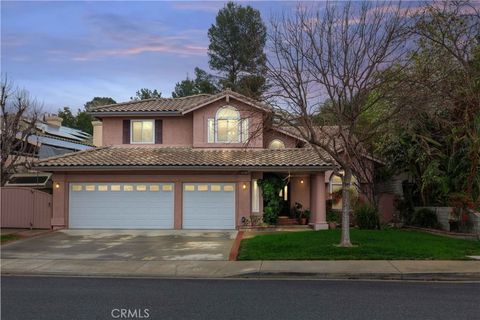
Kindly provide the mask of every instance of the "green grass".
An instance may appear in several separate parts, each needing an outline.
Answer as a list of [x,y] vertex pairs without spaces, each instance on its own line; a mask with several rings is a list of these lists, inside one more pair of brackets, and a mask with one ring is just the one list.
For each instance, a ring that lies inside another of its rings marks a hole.
[[9,235],[1,235],[0,238],[0,243],[4,243],[10,241],[12,241],[20,239],[21,238],[17,236],[12,234],[7,234]]
[[358,247],[342,248],[335,246],[340,241],[340,230],[311,231],[301,232],[279,233],[261,235],[248,239],[244,239],[241,243],[238,260],[404,260],[457,260],[468,259],[466,255],[480,255],[480,241],[456,239],[415,231],[405,230],[363,230],[351,229],[351,242]]

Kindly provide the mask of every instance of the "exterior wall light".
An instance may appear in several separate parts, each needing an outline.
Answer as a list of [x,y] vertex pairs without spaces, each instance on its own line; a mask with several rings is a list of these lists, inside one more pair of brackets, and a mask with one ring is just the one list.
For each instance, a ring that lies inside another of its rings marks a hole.
[[58,189],[60,188],[60,184],[58,183],[59,182],[55,183],[55,188]]
[[242,189],[245,190],[247,189],[247,185],[244,183],[243,182]]
[[300,181],[301,184],[304,184],[304,180],[302,178]]

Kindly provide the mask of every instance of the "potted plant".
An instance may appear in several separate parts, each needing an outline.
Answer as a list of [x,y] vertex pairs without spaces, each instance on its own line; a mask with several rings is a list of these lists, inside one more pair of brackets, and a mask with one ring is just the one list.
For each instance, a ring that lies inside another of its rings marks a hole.
[[308,223],[310,216],[310,210],[306,209],[307,210],[301,211],[299,220],[299,224],[304,225],[308,224]]
[[303,205],[301,203],[295,202],[294,206],[292,208],[293,214],[293,218],[301,219],[302,214]]
[[336,211],[330,209],[330,210],[327,211],[327,214],[326,219],[329,226],[329,229],[336,229],[337,225],[338,217],[338,215]]

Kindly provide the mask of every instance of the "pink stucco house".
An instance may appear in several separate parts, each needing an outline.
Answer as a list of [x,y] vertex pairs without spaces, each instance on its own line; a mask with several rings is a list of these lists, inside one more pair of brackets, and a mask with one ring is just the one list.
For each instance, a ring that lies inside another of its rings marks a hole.
[[167,98],[133,101],[94,108],[91,112],[95,117],[94,139],[99,148],[47,159],[37,164],[37,169],[53,173],[53,214],[52,225],[57,228],[185,229],[234,229],[242,226],[242,218],[262,214],[263,200],[257,181],[268,173],[279,173],[289,181],[284,196],[292,207],[296,201],[312,212],[310,223],[316,229],[326,229],[326,199],[330,186],[330,174],[333,164],[323,161],[299,139],[285,131],[279,131],[271,126],[271,110],[268,106],[231,91],[226,91],[213,95],[198,95],[177,99]]

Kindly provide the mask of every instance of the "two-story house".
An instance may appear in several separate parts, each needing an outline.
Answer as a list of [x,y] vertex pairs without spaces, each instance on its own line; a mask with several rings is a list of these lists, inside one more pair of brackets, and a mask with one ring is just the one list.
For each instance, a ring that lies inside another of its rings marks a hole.
[[242,225],[242,218],[262,214],[263,200],[257,181],[267,173],[280,173],[288,179],[288,196],[292,205],[297,201],[312,212],[311,223],[317,230],[327,228],[325,206],[328,184],[324,173],[332,169],[332,164],[320,160],[313,150],[303,147],[303,142],[287,132],[281,132],[267,125],[273,111],[268,106],[231,91],[225,91],[215,95],[199,95],[177,99],[167,98],[133,101],[94,108],[91,112],[99,121],[95,129],[94,138],[101,147],[94,149],[47,159],[37,164],[39,169],[53,173],[54,189],[52,226],[61,228],[184,229],[235,229]]

